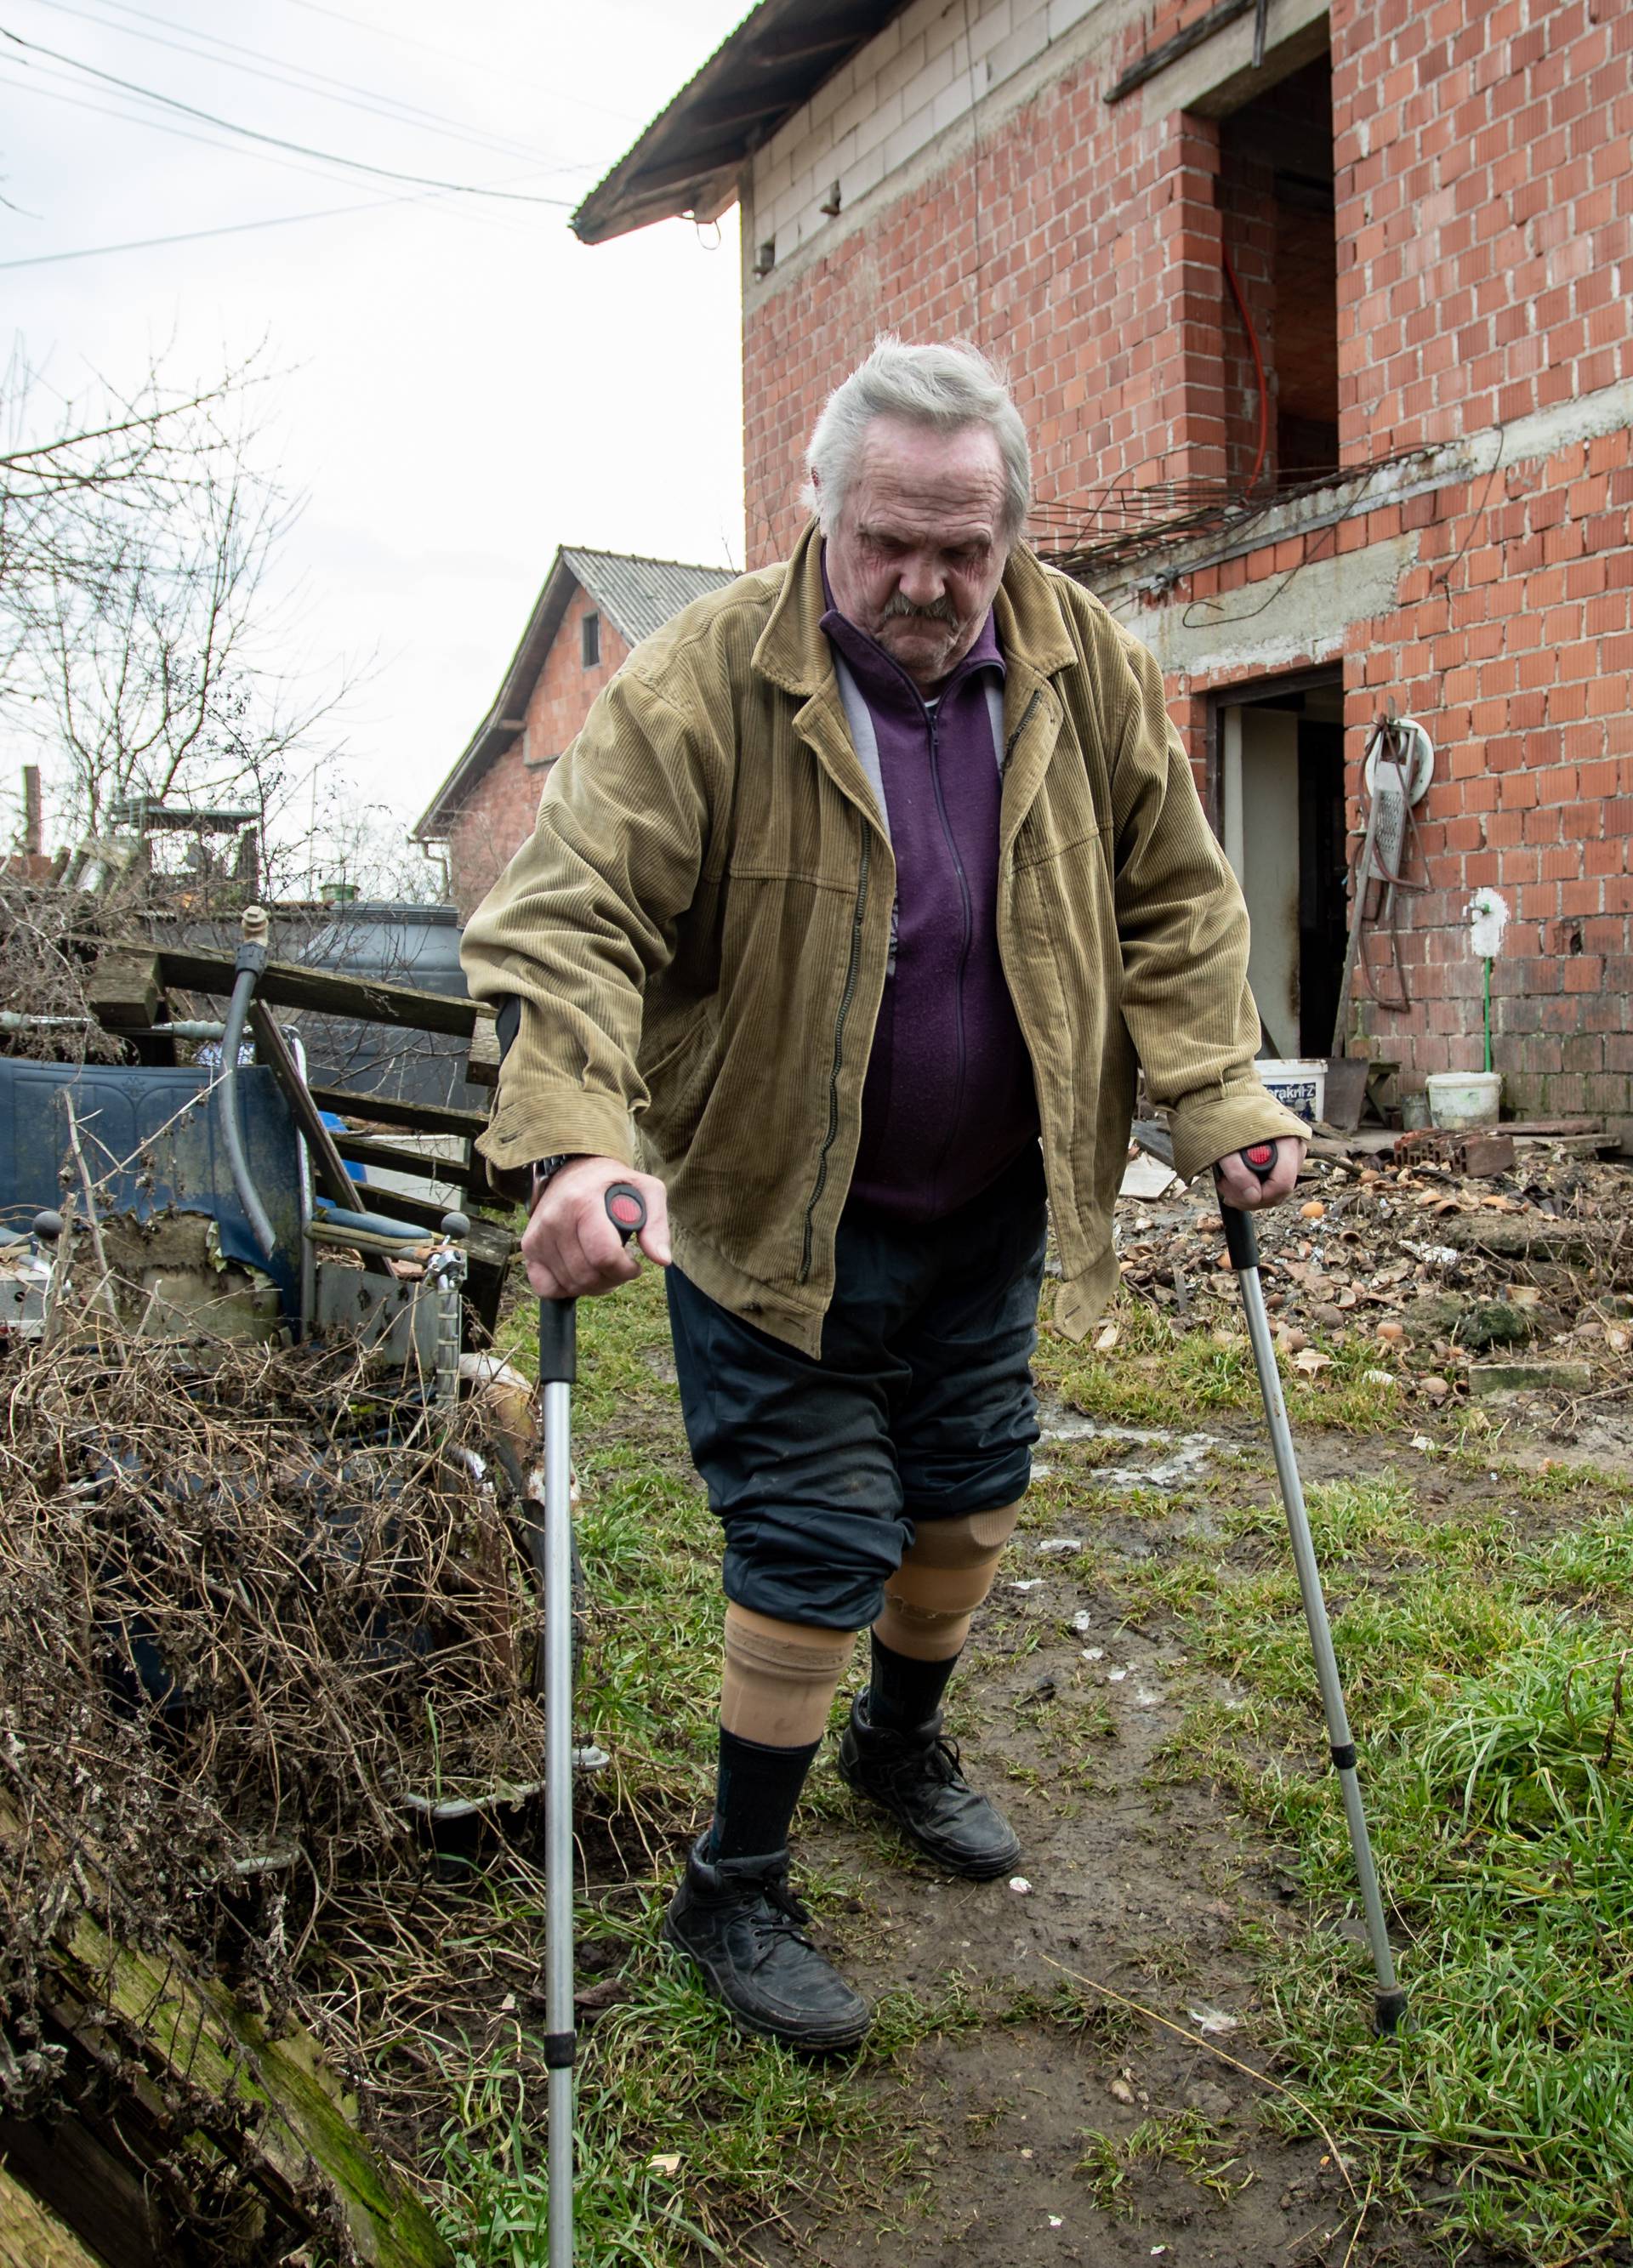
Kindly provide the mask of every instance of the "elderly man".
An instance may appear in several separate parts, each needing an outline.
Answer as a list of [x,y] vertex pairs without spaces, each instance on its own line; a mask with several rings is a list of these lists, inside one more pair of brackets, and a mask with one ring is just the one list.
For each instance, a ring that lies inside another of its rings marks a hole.
[[[1245,909],[1201,812],[1153,659],[1088,594],[1023,548],[1031,478],[1023,425],[997,373],[969,350],[883,340],[827,401],[807,453],[813,518],[789,559],[692,605],[628,659],[550,777],[536,829],[465,935],[472,993],[505,1005],[515,1030],[484,1151],[499,1171],[532,1170],[534,1204],[523,1248],[533,1287],[558,1298],[606,1292],[637,1273],[603,1208],[609,1185],[632,1177],[649,1207],[641,1249],[664,1266],[689,1443],[724,1530],[725,1640],[717,1798],[665,1925],[743,2027],[813,2051],[851,2045],[867,2028],[868,2007],[805,1936],[788,1884],[787,1831],[858,1630],[871,1629],[871,1675],[839,1742],[839,1772],[942,1868],[979,1879],[1009,1872],[1021,1846],[996,1807],[969,1786],[942,1728],[942,1694],[1018,1513],[1037,1432],[1030,1370],[1049,1204],[1060,1268],[1058,1324],[1081,1336],[1115,1283],[1111,1219],[1127,1148],[1137,1061],[1171,1121],[1181,1174],[1214,1165],[1228,1201],[1248,1209],[1284,1197],[1297,1174],[1300,1129],[1256,1080]],[[1262,1186],[1236,1153],[1265,1140],[1279,1147]]]

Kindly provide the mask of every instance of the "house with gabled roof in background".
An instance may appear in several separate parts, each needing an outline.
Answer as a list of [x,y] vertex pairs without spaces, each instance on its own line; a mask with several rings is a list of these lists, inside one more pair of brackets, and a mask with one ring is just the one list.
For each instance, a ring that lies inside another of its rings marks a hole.
[[447,843],[450,893],[462,921],[475,909],[535,824],[539,799],[551,767],[579,732],[593,701],[633,649],[695,600],[734,580],[735,571],[564,546],[558,549],[496,696],[473,737],[411,832],[416,842]]

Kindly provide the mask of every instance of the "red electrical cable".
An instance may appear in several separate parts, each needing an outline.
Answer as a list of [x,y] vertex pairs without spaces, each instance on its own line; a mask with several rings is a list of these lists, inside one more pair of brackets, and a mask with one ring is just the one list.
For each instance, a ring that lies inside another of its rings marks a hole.
[[1251,491],[1257,481],[1266,458],[1268,433],[1268,397],[1266,374],[1257,335],[1228,250],[1222,241],[1222,255],[1224,272],[1236,306],[1246,331],[1258,382],[1260,409],[1257,453],[1245,488]]

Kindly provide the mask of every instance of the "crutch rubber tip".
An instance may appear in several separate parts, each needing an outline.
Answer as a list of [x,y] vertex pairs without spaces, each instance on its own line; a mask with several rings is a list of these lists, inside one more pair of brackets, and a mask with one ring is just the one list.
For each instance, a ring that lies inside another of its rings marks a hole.
[[1408,2014],[1408,1997],[1404,1989],[1396,1988],[1375,1993],[1375,2029],[1379,2036],[1390,2036],[1410,2027]]

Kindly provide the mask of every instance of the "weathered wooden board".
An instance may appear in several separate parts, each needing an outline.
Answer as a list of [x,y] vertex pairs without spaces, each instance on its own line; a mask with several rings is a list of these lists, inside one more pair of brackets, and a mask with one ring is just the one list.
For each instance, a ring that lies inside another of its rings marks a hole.
[[314,1086],[310,1091],[320,1108],[370,1123],[428,1133],[451,1134],[474,1139],[485,1131],[488,1121],[485,1112],[387,1097],[344,1088]]
[[[479,1022],[491,1020],[489,1009],[467,999],[270,959],[256,984],[257,996],[270,1005],[421,1031],[470,1038]],[[164,945],[156,954],[164,986],[225,998],[233,989],[236,964],[232,954]]]
[[491,1016],[483,1015],[473,1030],[466,1063],[465,1076],[468,1084],[492,1090],[498,1086],[501,1053],[496,1027]]
[[393,1143],[378,1137],[335,1133],[334,1144],[342,1158],[429,1180],[443,1181],[476,1191],[478,1201],[486,1201],[488,1194],[482,1166]]
[[0,2165],[0,2268],[103,2268],[103,2264],[79,2242],[78,2238]]
[[[48,2015],[86,2065],[130,2095],[131,2119],[115,2123],[121,2137],[145,2127],[179,2141],[167,2092],[239,2115],[213,2120],[210,2150],[228,2155],[273,2213],[300,2229],[315,2230],[314,2197],[331,2195],[365,2268],[451,2268],[451,2256],[425,2209],[356,2132],[347,2092],[309,2034],[292,2026],[277,2037],[216,1978],[199,1976],[179,1943],[161,1941],[146,1949],[120,1940],[83,1909],[62,1923],[51,1950]],[[0,1794],[0,1845],[17,1840],[25,1825],[11,1800]],[[48,2190],[49,2204],[72,2227],[81,2219],[72,2191]],[[95,1882],[96,1861],[82,1849],[79,1867]]]
[[86,987],[86,998],[92,1012],[106,1027],[115,1030],[144,1029],[154,1024],[163,989],[158,953],[150,949],[104,951],[98,960]]

